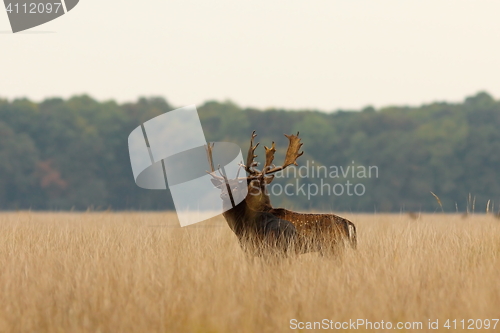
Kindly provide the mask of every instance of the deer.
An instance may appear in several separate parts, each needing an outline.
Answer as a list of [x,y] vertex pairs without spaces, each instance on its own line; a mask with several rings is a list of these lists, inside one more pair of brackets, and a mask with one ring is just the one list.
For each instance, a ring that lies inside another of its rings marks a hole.
[[[323,255],[334,252],[346,244],[355,249],[357,245],[356,227],[351,221],[334,214],[322,214],[300,213],[281,208],[276,208],[272,206],[267,186],[273,181],[276,172],[284,170],[292,165],[297,166],[297,160],[304,152],[299,152],[303,144],[300,142],[299,133],[290,135],[284,134],[290,140],[282,166],[275,166],[273,163],[276,150],[274,141],[270,148],[265,146],[265,164],[261,171],[257,169],[258,163],[254,159],[258,157],[255,152],[260,143],[253,145],[257,134],[253,131],[251,137],[246,164],[240,166],[246,170],[247,176],[229,180],[220,171],[220,176],[216,176],[211,155],[212,146],[207,145],[207,153],[212,172],[212,184],[222,190],[221,197],[227,210],[223,214],[229,226],[238,237],[243,249],[249,242],[255,253],[262,254],[255,248],[262,244],[269,248],[273,248],[284,253],[297,253],[318,252]],[[231,195],[237,195],[243,187],[247,188],[247,194],[244,200],[232,209],[230,205]]]

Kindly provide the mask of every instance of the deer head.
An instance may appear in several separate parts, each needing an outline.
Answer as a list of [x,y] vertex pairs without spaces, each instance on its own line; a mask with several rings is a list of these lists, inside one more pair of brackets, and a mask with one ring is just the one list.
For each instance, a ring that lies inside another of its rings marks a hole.
[[212,182],[217,188],[221,189],[221,198],[226,202],[234,201],[234,197],[243,186],[247,186],[248,194],[245,200],[248,206],[256,211],[263,211],[271,206],[269,195],[266,188],[273,180],[276,172],[286,169],[289,165],[298,165],[296,161],[303,153],[299,151],[303,144],[300,142],[299,133],[296,135],[285,135],[289,141],[284,163],[280,167],[273,164],[276,149],[273,141],[271,148],[265,147],[265,155],[266,157],[264,167],[260,170],[256,168],[258,164],[255,160],[256,156],[255,151],[259,144],[254,144],[254,140],[257,136],[254,130],[251,136],[250,145],[247,156],[247,160],[245,165],[241,165],[247,173],[247,177],[239,178],[239,170],[236,179],[228,179],[219,168],[219,175],[217,175],[213,162],[212,157],[213,144],[207,145],[207,156],[211,170],[210,174],[213,176]]

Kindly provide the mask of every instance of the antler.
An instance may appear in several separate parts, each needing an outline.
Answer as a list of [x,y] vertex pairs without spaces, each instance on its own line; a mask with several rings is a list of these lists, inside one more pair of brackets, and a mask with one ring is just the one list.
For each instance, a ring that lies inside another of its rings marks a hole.
[[207,156],[209,163],[209,167],[210,165],[211,172],[207,171],[213,178],[221,180],[225,178],[221,177],[220,177],[216,175],[214,166],[213,161],[212,153],[214,146],[215,143],[209,143],[205,146],[206,148]]
[[266,166],[263,171],[264,174],[270,174],[284,169],[290,165],[298,165],[296,161],[298,157],[302,156],[304,152],[303,151],[299,153],[299,151],[303,143],[300,142],[301,139],[298,137],[299,133],[298,131],[297,135],[285,135],[289,140],[289,145],[286,154],[285,160],[282,166],[276,167],[269,170],[265,170],[269,167],[270,169],[270,164],[274,158],[274,151],[275,153],[274,142],[271,149],[266,147]]
[[[218,169],[220,176],[217,175],[214,165],[213,158],[212,154],[215,143],[208,143],[205,147],[206,149],[207,157],[211,171],[205,171],[209,174],[214,178],[219,180],[223,180],[227,181],[227,177],[223,174],[222,174],[220,165],[218,165]],[[234,179],[240,180],[244,180],[248,178],[244,177],[239,177],[240,171],[242,167],[246,167],[242,164],[238,164],[240,166],[237,171],[236,178]]]
[[[240,179],[244,179],[265,178],[265,182],[269,184],[275,176],[271,174],[284,169],[290,165],[298,165],[296,161],[298,157],[302,156],[304,152],[298,152],[302,146],[301,140],[298,136],[299,132],[295,135],[285,135],[289,140],[289,145],[287,149],[285,160],[282,166],[277,167],[272,164],[276,150],[275,146],[275,142],[272,142],[271,149],[265,146],[266,154],[266,159],[263,171],[262,172],[255,168],[258,164],[255,160],[256,156],[255,151],[260,143],[254,144],[254,140],[257,136],[254,130],[251,136],[250,146],[248,152],[246,165],[241,165],[249,175],[249,178],[244,177]],[[220,180],[224,180],[224,177],[217,176],[213,161],[212,154],[214,143],[206,145],[207,156],[211,172],[206,171],[215,178]],[[239,181],[239,169],[236,177]]]
[[251,137],[250,146],[247,157],[247,162],[245,166],[245,168],[246,172],[252,175],[256,174],[258,172],[253,168],[258,165],[256,164],[258,163],[253,160],[258,156],[254,154],[257,147],[258,147],[260,143],[257,143],[254,147],[253,145],[253,141],[256,136],[257,136],[255,132],[256,131],[253,131]]
[[266,153],[266,160],[264,168],[264,170],[271,166],[274,159],[274,154],[276,151],[275,147],[275,143],[273,140],[271,148],[264,146]]
[[211,170],[212,173],[215,172],[215,168],[214,167],[212,154],[213,148],[215,143],[209,143],[205,146],[206,148],[207,156]]

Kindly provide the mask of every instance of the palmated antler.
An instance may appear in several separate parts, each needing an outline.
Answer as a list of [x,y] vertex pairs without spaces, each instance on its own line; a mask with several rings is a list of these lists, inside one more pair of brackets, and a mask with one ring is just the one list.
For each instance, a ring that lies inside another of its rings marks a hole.
[[266,153],[266,160],[265,164],[264,169],[265,170],[272,166],[272,163],[274,159],[274,155],[276,151],[275,147],[275,143],[273,140],[271,148],[269,148],[266,146],[264,146]]
[[[272,148],[266,148],[266,166],[263,171],[263,174],[269,174],[277,172],[282,170],[291,165],[298,165],[296,161],[298,157],[302,156],[304,152],[303,151],[299,153],[299,151],[303,144],[299,141],[302,140],[298,137],[299,133],[298,131],[297,135],[285,135],[289,140],[289,145],[286,153],[285,160],[282,166],[271,168],[271,162],[274,158],[274,154],[275,150],[274,145],[274,141]],[[267,164],[269,160],[269,165]],[[270,168],[269,170],[266,169]]]
[[266,151],[266,160],[265,165],[263,169],[263,173],[265,180],[267,184],[271,183],[274,178],[275,175],[273,175],[265,176],[266,170],[272,167],[273,165],[272,163],[274,159],[274,155],[276,151],[275,147],[275,143],[273,140],[271,148],[266,147],[265,145],[264,147]]
[[250,146],[247,157],[247,162],[245,168],[246,172],[251,175],[255,175],[258,171],[253,168],[258,164],[254,159],[258,156],[254,154],[257,147],[258,147],[260,143],[257,143],[254,147],[253,142],[254,138],[257,136],[255,132],[256,131],[253,131],[251,137]]

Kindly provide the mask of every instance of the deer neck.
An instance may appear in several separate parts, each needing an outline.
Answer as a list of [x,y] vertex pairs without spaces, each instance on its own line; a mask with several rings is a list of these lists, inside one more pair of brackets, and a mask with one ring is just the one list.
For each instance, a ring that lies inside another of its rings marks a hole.
[[254,210],[248,205],[247,200],[244,200],[238,204],[234,207],[224,212],[223,215],[232,231],[239,237],[254,231],[257,223],[259,212]]
[[261,212],[268,211],[272,209],[272,207],[268,191],[267,192],[266,184],[262,181],[252,181],[249,185],[248,189],[248,193],[245,200],[248,207],[254,211]]

